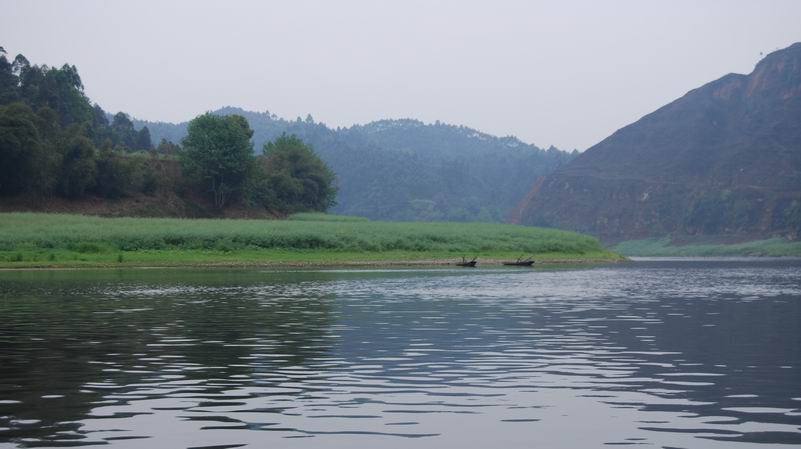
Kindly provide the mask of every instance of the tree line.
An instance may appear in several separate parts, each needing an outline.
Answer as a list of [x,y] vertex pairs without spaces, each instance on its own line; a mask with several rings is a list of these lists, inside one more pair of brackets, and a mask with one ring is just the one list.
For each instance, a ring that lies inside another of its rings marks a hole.
[[[10,62],[4,49],[0,46],[0,196],[31,195],[78,198],[90,195],[108,198],[117,198],[139,194],[175,194],[189,198],[199,193],[220,210],[236,202],[280,212],[324,210],[333,205],[336,194],[334,175],[307,145],[297,137],[284,135],[265,145],[261,155],[255,155],[251,141],[253,133],[246,119],[240,116],[219,117],[204,113],[190,122],[189,132],[180,145],[164,139],[154,146],[147,126],[137,130],[129,116],[121,112],[111,117],[98,105],[90,103],[76,67],[65,63],[61,68],[32,64],[22,55],[18,55]],[[179,176],[171,176],[177,169]]]
[[[309,145],[336,174],[338,183],[337,204],[332,210],[338,214],[363,216],[373,220],[478,221],[505,222],[538,177],[552,172],[578,155],[553,148],[542,149],[510,137],[495,137],[467,127],[442,124],[427,124],[414,120],[386,120],[344,128],[331,128],[309,116],[292,120],[279,117],[267,111],[255,112],[233,107],[224,107],[211,113],[215,115],[240,115],[246,118],[254,132],[252,139],[257,148],[285,133],[297,136]],[[154,139],[166,138],[179,141],[187,135],[188,123],[171,123],[135,121],[137,128],[148,126]]]

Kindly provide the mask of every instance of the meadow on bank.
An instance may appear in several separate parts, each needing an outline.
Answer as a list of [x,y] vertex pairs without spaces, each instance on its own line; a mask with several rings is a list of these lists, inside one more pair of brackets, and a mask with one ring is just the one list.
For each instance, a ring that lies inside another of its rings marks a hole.
[[299,214],[286,220],[127,218],[105,218],[89,216],[33,213],[0,213],[0,267],[67,267],[76,266],[234,264],[332,264],[359,261],[405,261],[443,259],[477,256],[484,259],[505,258],[532,255],[538,259],[581,260],[616,260],[620,257],[605,250],[595,238],[571,232],[513,225],[481,223],[415,222],[373,222],[357,217],[346,217],[321,214]]
[[676,257],[748,256],[770,256],[779,257],[790,256],[797,257],[801,256],[801,242],[788,240],[780,237],[736,243],[716,243],[702,242],[679,244],[673,243],[670,237],[664,237],[621,242],[611,247],[612,251],[629,256]]

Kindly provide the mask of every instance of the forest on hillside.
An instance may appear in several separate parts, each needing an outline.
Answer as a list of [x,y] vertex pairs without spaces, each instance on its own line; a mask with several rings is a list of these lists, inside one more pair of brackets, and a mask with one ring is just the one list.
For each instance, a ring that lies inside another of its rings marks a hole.
[[730,73],[696,88],[617,131],[541,182],[522,209],[522,224],[554,227],[592,234],[610,242],[672,236],[673,241],[684,243],[725,240],[729,243],[777,237],[795,241],[801,238],[801,83],[801,46],[800,42],[766,55],[749,74]]
[[[242,130],[248,142],[238,141],[230,148],[250,148],[237,154],[248,160],[227,176],[237,184],[220,189],[212,178],[204,178],[194,162],[203,154],[185,150],[190,122],[175,124],[139,121],[122,112],[110,114],[88,99],[76,67],[68,64],[58,67],[31,64],[22,54],[10,61],[4,51],[0,55],[0,195],[7,197],[26,195],[41,198],[83,199],[92,197],[110,199],[166,195],[187,206],[178,215],[212,215],[229,206],[264,209],[280,213],[330,209],[334,212],[383,220],[460,221],[505,222],[537,178],[550,173],[577,156],[552,147],[545,150],[512,137],[496,137],[470,128],[440,123],[427,124],[413,119],[383,120],[347,128],[331,128],[309,116],[288,121],[268,112],[251,112],[229,106],[199,117],[242,116]],[[286,162],[267,162],[265,150],[283,136],[282,144],[291,146],[304,163],[290,168]],[[230,125],[221,119],[220,131]]]
[[[577,152],[568,153],[552,147],[545,150],[511,137],[497,137],[466,127],[440,123],[428,124],[412,119],[378,121],[346,128],[331,128],[309,116],[288,121],[269,112],[251,112],[230,106],[211,112],[216,115],[240,115],[246,118],[254,132],[253,137],[256,148],[284,133],[295,135],[310,144],[336,175],[339,190],[333,212],[382,220],[459,221],[484,221],[505,222],[539,176],[549,174],[575,157]],[[187,125],[134,120],[136,129],[148,128],[154,138],[180,141],[186,133]]]
[[87,98],[77,67],[65,63],[61,68],[31,64],[21,53],[10,62],[4,49],[0,46],[0,197],[27,196],[33,198],[57,197],[74,200],[89,197],[116,199],[137,195],[180,197],[184,203],[199,203],[195,209],[214,215],[233,204],[280,213],[307,211],[325,211],[333,204],[336,192],[334,175],[304,142],[296,137],[281,135],[265,143],[259,156],[253,151],[252,132],[245,117],[204,114],[189,122],[187,134],[175,143],[163,138],[154,147],[148,127],[135,128],[129,116],[121,112],[111,116]]

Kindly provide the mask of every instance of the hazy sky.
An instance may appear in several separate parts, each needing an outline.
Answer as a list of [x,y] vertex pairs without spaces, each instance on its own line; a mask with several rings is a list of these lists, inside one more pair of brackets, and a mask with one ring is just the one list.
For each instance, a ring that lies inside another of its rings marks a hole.
[[166,1],[1,1],[0,43],[12,56],[23,52],[34,64],[77,64],[89,97],[110,112],[121,110],[147,120],[183,121],[226,104],[292,118],[309,114],[330,126],[344,126],[385,118],[413,118],[467,125],[496,135],[513,135],[540,146],[583,150],[636,119],[700,85],[730,72],[748,73],[764,53],[801,41],[801,1],[500,1]]

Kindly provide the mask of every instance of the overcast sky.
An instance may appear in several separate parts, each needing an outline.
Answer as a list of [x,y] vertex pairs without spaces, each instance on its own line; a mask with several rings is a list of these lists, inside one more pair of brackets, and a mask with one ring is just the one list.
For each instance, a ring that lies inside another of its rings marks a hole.
[[512,135],[543,147],[553,144],[562,149],[586,149],[618,129],[700,85],[731,72],[748,73],[763,54],[801,40],[801,1],[521,1],[197,1],[1,1],[0,43],[12,56],[20,52],[35,64],[60,65],[65,62],[77,65],[89,97],[110,112],[123,111],[147,120],[185,121],[204,111],[230,105],[291,118],[308,114],[330,126],[345,126],[385,118],[412,118],[466,125],[497,135]]

